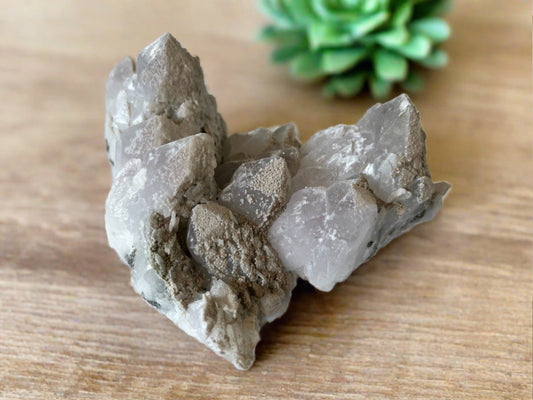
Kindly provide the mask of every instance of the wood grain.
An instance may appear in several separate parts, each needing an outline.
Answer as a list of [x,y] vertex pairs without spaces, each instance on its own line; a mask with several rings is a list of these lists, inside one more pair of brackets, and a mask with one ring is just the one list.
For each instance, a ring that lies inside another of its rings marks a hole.
[[331,293],[319,293],[304,285],[298,287],[288,313],[263,331],[255,366],[249,372],[239,372],[145,305],[129,286],[129,272],[107,245],[103,222],[104,202],[111,181],[103,145],[104,85],[109,69],[126,54],[133,54],[167,30],[202,60],[210,90],[215,94],[231,131],[244,131],[258,126],[297,121],[305,138],[330,124],[355,122],[373,102],[367,95],[351,101],[324,102],[315,87],[302,87],[287,78],[285,70],[267,65],[268,47],[253,41],[254,33],[263,21],[248,0],[208,1],[0,0],[0,280],[0,397],[4,399],[214,399],[525,399],[531,397],[532,327],[532,190],[530,1],[458,0],[450,18],[455,34],[447,46],[452,62],[446,70],[428,74],[427,91],[412,98],[420,109],[428,138],[428,161],[435,179],[450,181],[454,186],[439,217],[393,242]]

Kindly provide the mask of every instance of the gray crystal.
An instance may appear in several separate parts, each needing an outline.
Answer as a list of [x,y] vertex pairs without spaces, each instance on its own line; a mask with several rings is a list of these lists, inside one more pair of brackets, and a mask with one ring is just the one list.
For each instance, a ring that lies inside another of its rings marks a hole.
[[[338,125],[317,133],[302,146],[300,168],[293,180],[294,192],[285,210],[271,226],[268,237],[286,268],[296,273],[319,289],[329,291],[391,240],[421,222],[432,219],[438,211],[449,188],[447,183],[433,183],[425,160],[425,134],[421,128],[419,113],[406,95],[402,95],[389,102],[372,107],[356,125]],[[309,251],[298,248],[306,245]],[[355,190],[349,190],[349,185],[353,186]]]
[[140,52],[136,64],[127,57],[112,70],[106,86],[106,117],[105,134],[113,181],[106,205],[106,229],[110,245],[130,268],[133,287],[145,300],[186,332],[241,369],[252,366],[261,327],[286,312],[297,275],[321,290],[330,290],[391,240],[415,225],[436,215],[449,188],[447,183],[433,183],[425,159],[425,138],[417,111],[406,95],[372,107],[356,125],[339,125],[317,133],[302,147],[294,123],[227,136],[225,123],[217,111],[215,99],[207,92],[198,59],[193,57],[167,33]]
[[113,174],[123,166],[116,159],[116,153],[126,146],[120,143],[123,132],[129,129],[146,129],[144,125],[138,126],[156,115],[171,120],[178,129],[168,129],[161,133],[153,132],[153,143],[164,143],[201,132],[206,133],[213,137],[218,157],[226,135],[226,124],[218,113],[214,97],[208,93],[198,58],[192,56],[169,34],[165,34],[152,43],[139,53],[136,64],[129,56],[125,58],[111,71],[106,86],[106,113],[105,136],[108,148],[108,154]]
[[367,245],[372,239],[373,227],[377,224],[378,212],[375,199],[369,191],[356,185],[354,181],[338,181],[327,187],[317,187],[305,188],[296,192],[292,197],[281,217],[276,220],[269,233],[269,241],[278,252],[285,266],[298,273],[300,277],[308,281],[320,290],[330,291],[335,283],[343,281],[351,274],[355,260],[362,255],[368,258],[372,250]]
[[237,133],[229,136],[223,147],[223,163],[216,168],[215,177],[220,187],[225,187],[230,180],[236,169],[244,162],[272,156],[278,156],[284,158],[291,174],[294,175],[298,169],[300,154],[299,149],[301,145],[298,128],[294,123],[289,123],[284,125],[268,128],[259,128],[247,133]]
[[270,224],[282,211],[290,196],[290,173],[284,159],[278,156],[274,156],[245,163],[238,167],[227,187],[223,189],[219,196],[219,203],[224,205],[236,213],[242,215],[259,227],[264,227]]

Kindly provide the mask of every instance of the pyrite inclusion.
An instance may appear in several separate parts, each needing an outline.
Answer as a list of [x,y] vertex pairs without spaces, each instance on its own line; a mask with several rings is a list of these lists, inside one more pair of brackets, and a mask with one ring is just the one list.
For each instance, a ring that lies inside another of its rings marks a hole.
[[226,136],[226,125],[217,111],[215,99],[207,91],[198,59],[191,56],[170,34],[165,34],[139,53],[137,62],[125,57],[111,72],[106,87],[106,116],[105,135],[113,182],[106,204],[106,229],[110,245],[131,269],[132,286],[145,300],[186,332],[241,369],[252,366],[261,327],[286,312],[297,275],[321,290],[330,290],[395,237],[436,215],[449,188],[447,183],[433,183],[425,159],[425,135],[420,126],[419,114],[407,96],[403,95],[387,103],[372,107],[356,125],[338,125],[317,133],[302,147],[296,125],[290,124]]

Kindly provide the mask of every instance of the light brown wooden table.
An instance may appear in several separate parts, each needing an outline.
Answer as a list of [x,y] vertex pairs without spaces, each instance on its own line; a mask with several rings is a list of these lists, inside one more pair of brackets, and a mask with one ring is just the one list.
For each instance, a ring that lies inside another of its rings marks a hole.
[[167,30],[202,60],[209,85],[232,132],[292,121],[298,122],[304,138],[335,123],[354,123],[373,102],[367,95],[351,101],[324,102],[317,89],[292,83],[283,69],[267,64],[268,47],[252,40],[262,21],[251,0],[91,1],[0,0],[0,326],[0,399],[190,399],[194,398],[249,399],[527,399],[531,397],[532,305],[532,220],[530,0],[459,0],[449,19],[454,28],[454,38],[446,45],[452,62],[446,70],[429,74],[426,93],[412,97],[421,112],[428,139],[428,161],[435,179],[450,181],[454,187],[437,219],[394,241],[331,293],[318,293],[304,286],[297,288],[288,313],[263,331],[254,368],[241,373],[146,305],[129,287],[129,272],[107,245],[103,222],[104,202],[111,181],[103,143],[104,85],[109,69],[126,54],[132,55]]

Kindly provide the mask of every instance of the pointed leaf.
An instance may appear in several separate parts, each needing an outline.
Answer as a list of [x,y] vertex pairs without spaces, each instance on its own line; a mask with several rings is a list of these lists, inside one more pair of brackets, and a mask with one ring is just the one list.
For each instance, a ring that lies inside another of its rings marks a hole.
[[308,37],[311,48],[316,49],[322,47],[340,47],[348,45],[352,43],[353,39],[350,33],[341,30],[338,24],[329,24],[317,23],[309,26],[308,33]]
[[413,14],[414,19],[418,19],[426,17],[432,17],[441,15],[447,12],[451,8],[452,4],[452,0],[433,0],[429,1],[421,2],[414,7]]
[[374,65],[377,76],[382,79],[391,82],[404,80],[406,78],[408,70],[408,64],[406,59],[400,55],[391,51],[384,49],[378,49],[374,55]]
[[354,21],[349,24],[349,29],[354,38],[359,38],[365,35],[379,27],[386,22],[389,17],[389,13],[386,11],[382,11],[380,12],[363,16]]
[[371,76],[369,82],[370,90],[374,98],[382,100],[390,96],[392,88],[392,83],[381,79],[375,76]]
[[293,29],[281,28],[273,26],[265,26],[258,34],[258,40],[266,42],[274,43],[279,44],[290,44],[301,43],[306,42],[306,33],[299,29]]
[[419,92],[423,87],[424,81],[422,75],[416,71],[411,68],[408,75],[406,80],[405,81],[401,83],[401,87],[405,90],[411,92]]
[[447,54],[444,50],[440,49],[436,49],[427,57],[419,61],[420,64],[428,68],[437,69],[446,66],[448,62],[448,58]]
[[432,42],[426,36],[419,34],[412,34],[408,42],[400,46],[396,46],[390,47],[399,53],[410,59],[419,60],[427,57],[431,51],[432,46]]
[[404,26],[411,18],[413,11],[413,3],[409,0],[402,0],[397,6],[392,15],[391,20],[391,25],[398,27]]
[[380,0],[367,0],[363,2],[362,2],[361,6],[364,13],[372,13],[377,11],[384,1]]
[[410,24],[410,28],[412,32],[423,34],[429,38],[434,42],[439,43],[447,40],[451,34],[451,30],[449,26],[445,21],[440,18],[433,17],[435,18],[426,18],[418,20]]
[[324,93],[326,96],[332,92],[334,95],[337,94],[344,97],[352,97],[357,95],[363,88],[367,75],[365,72],[357,72],[351,75],[339,76],[333,77],[327,85],[328,89],[324,88]]
[[311,6],[313,10],[320,19],[330,22],[347,22],[352,21],[360,16],[359,10],[342,9],[334,8],[327,4],[327,2],[323,0],[305,0],[311,3]]
[[258,6],[262,13],[269,17],[281,26],[288,27],[293,26],[294,22],[288,14],[284,8],[282,2],[279,0],[258,0]]
[[301,53],[306,51],[306,47],[301,45],[285,45],[287,46],[282,46],[275,49],[271,54],[270,58],[273,63],[282,63],[286,62]]
[[321,54],[316,52],[306,52],[298,55],[290,61],[289,68],[291,75],[297,78],[304,80],[315,80],[325,75],[321,68]]
[[292,0],[288,1],[285,1],[285,7],[292,17],[292,18],[298,25],[302,26],[306,26],[318,20],[316,15],[310,5],[308,0]]
[[367,55],[367,49],[360,47],[362,48],[355,48],[333,49],[323,51],[322,58],[322,69],[328,73],[341,73],[351,68],[364,59]]
[[378,43],[385,47],[389,47],[398,46],[406,43],[409,39],[409,33],[405,27],[400,27],[390,30],[381,32],[377,34],[373,35],[373,39]]

